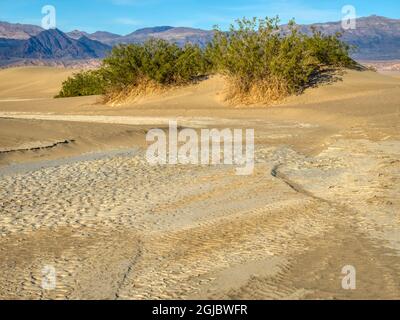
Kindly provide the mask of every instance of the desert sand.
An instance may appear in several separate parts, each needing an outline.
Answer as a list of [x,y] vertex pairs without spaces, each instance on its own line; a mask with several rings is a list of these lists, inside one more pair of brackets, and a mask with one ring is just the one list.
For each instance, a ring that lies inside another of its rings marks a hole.
[[[325,299],[400,299],[400,127],[400,78],[371,72],[345,71],[337,82],[310,89],[275,106],[231,107],[222,102],[224,80],[217,75],[194,86],[143,99],[134,104],[113,107],[101,105],[99,97],[52,99],[69,71],[46,68],[19,68],[0,71],[0,298],[17,299],[215,299]],[[145,159],[145,134],[149,128],[165,128],[170,120],[177,120],[182,127],[207,128],[254,128],[256,135],[256,162],[254,175],[237,177],[234,166],[150,166]],[[357,269],[357,290],[344,290],[342,268],[348,264]],[[52,265],[56,271],[56,287],[52,290],[42,289],[43,269]]]

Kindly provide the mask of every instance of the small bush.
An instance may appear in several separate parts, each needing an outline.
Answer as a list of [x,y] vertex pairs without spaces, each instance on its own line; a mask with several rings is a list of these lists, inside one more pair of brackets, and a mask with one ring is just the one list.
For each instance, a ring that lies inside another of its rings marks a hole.
[[[111,102],[116,99],[121,101],[123,96],[134,96],[154,90],[172,86],[187,84],[197,80],[197,78],[207,73],[210,68],[210,62],[206,60],[205,53],[201,48],[195,45],[188,44],[182,48],[163,40],[150,39],[143,44],[122,45],[114,48],[109,56],[104,60],[101,68],[95,72],[85,72],[79,73],[68,79],[64,84],[59,96],[61,97],[94,94],[104,94],[106,102]],[[149,87],[147,91],[146,86]]]
[[314,27],[312,29],[313,35],[310,37],[306,37],[306,44],[309,49],[312,53],[317,59],[321,65],[327,66],[340,67],[355,68],[359,66],[350,56],[351,51],[356,49],[354,47],[349,45],[340,40],[342,33],[337,33],[334,35],[324,35]]
[[105,93],[106,83],[104,78],[101,72],[97,70],[93,71],[83,71],[75,74],[63,82],[61,90],[57,97],[72,97],[79,96],[100,95]]
[[310,82],[313,77],[325,67],[352,67],[355,63],[349,56],[349,47],[339,40],[339,35],[331,36],[325,36],[314,29],[312,37],[299,33],[294,22],[290,21],[286,35],[281,33],[279,27],[279,17],[262,19],[245,19],[237,20],[235,25],[231,25],[229,32],[223,32],[216,28],[213,42],[207,50],[214,63],[214,67],[216,71],[226,76],[228,83],[227,100],[246,103],[267,102],[276,101],[288,95],[300,93]]
[[151,92],[158,91],[168,87],[188,84],[195,81],[199,77],[207,73],[211,65],[206,60],[204,51],[199,46],[188,44],[182,48],[163,40],[152,39],[141,45],[135,44],[124,46],[119,46],[113,49],[111,55],[104,60],[102,70],[104,77],[108,83],[105,99],[108,103],[116,100],[121,101],[125,95],[128,98]]

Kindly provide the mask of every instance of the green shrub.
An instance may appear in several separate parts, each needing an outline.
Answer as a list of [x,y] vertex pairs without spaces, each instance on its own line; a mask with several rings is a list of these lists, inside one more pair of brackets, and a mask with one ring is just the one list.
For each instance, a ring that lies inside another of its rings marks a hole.
[[212,63],[207,57],[205,51],[198,46],[187,44],[183,49],[181,54],[176,62],[176,81],[186,83],[191,82],[199,76],[201,76],[209,74],[212,68]]
[[323,35],[322,32],[313,27],[312,29],[313,35],[306,38],[306,44],[312,53],[318,60],[321,65],[337,67],[343,67],[352,68],[357,67],[357,63],[350,57],[351,50],[356,49],[340,40],[342,33],[337,33],[334,35]]
[[166,85],[172,85],[188,83],[207,72],[207,66],[204,53],[198,46],[188,44],[182,49],[175,44],[171,44],[163,40],[152,39],[147,41],[143,45],[135,44],[115,47],[112,51],[110,56],[104,60],[103,66],[105,77],[109,80],[112,87],[117,88],[134,85],[144,78],[154,81],[159,84]]
[[294,22],[289,22],[288,30],[284,35],[279,28],[279,17],[262,19],[245,19],[237,20],[235,25],[231,25],[229,32],[223,32],[216,28],[213,43],[207,48],[208,56],[212,57],[216,71],[226,76],[229,82],[228,99],[249,103],[278,100],[287,95],[299,93],[308,85],[313,77],[324,68],[329,67],[337,68],[354,66],[355,62],[350,58],[349,53],[350,48],[339,39],[339,35],[326,36],[314,29],[311,36],[299,33]]
[[206,58],[205,52],[199,46],[188,44],[182,48],[163,40],[150,39],[143,44],[122,45],[114,47],[110,55],[104,60],[101,68],[97,71],[83,72],[76,74],[64,82],[59,97],[75,96],[97,94],[106,94],[107,97],[122,96],[118,93],[131,92],[135,87],[143,89],[143,83],[151,85],[152,87],[188,84],[194,81],[200,76],[207,74],[212,65]]
[[83,71],[75,74],[63,82],[61,90],[57,97],[70,97],[81,96],[96,95],[100,95],[105,93],[106,83],[104,78],[101,72],[97,70],[93,71]]
[[323,70],[330,68],[353,67],[357,65],[349,56],[351,48],[340,40],[340,34],[327,36],[314,29],[311,35],[300,34],[294,21],[290,22],[286,31],[282,32],[279,27],[279,17],[261,19],[241,19],[231,26],[229,32],[223,32],[216,28],[213,41],[204,49],[192,44],[188,44],[182,48],[163,40],[151,39],[142,44],[121,45],[113,48],[111,54],[104,60],[101,68],[96,71],[81,72],[64,82],[59,97],[98,94],[105,94],[106,101],[116,98],[121,101],[125,95],[137,96],[138,92],[152,92],[147,88],[158,89],[178,85],[185,85],[193,82],[201,76],[216,72],[226,76],[229,86],[226,99],[239,102],[271,102],[291,94],[301,93]]

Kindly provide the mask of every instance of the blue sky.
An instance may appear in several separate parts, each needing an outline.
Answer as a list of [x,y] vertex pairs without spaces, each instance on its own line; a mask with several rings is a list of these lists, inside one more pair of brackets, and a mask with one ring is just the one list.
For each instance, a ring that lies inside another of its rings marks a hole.
[[57,27],[64,31],[70,31],[76,29],[92,32],[100,30],[104,30],[122,34],[127,34],[139,28],[160,25],[185,26],[211,29],[213,25],[217,24],[225,30],[230,22],[239,17],[262,17],[279,15],[284,23],[294,17],[298,23],[326,22],[340,20],[342,6],[350,4],[356,8],[358,17],[376,14],[394,18],[400,18],[400,0],[394,0],[292,0],[43,0],[0,0],[0,21],[27,23],[39,25],[42,18],[41,9],[44,5],[52,5],[56,7],[57,13]]

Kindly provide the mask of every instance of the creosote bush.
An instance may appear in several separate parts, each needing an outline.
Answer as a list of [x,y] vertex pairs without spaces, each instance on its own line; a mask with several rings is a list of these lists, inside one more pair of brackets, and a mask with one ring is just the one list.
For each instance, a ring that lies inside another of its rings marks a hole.
[[189,84],[195,81],[201,76],[207,74],[211,64],[206,60],[204,50],[195,45],[188,44],[182,48],[163,40],[150,39],[143,44],[122,45],[114,47],[111,53],[103,62],[102,66],[99,70],[79,73],[65,82],[59,96],[63,97],[80,95],[84,92],[88,94],[103,94],[107,102],[121,102],[135,96],[161,90],[166,87]]
[[71,97],[78,96],[99,95],[105,93],[105,80],[101,71],[102,70],[90,70],[88,71],[83,71],[75,74],[63,82],[61,92],[55,97]]
[[170,87],[189,84],[196,81],[202,76],[214,73],[222,74],[227,79],[228,87],[226,99],[234,103],[270,103],[292,94],[300,93],[325,70],[339,68],[351,68],[357,65],[350,57],[351,48],[340,40],[340,34],[326,35],[313,28],[311,35],[301,34],[292,20],[284,30],[278,27],[279,17],[262,19],[241,19],[231,26],[229,32],[223,32],[216,27],[213,41],[205,48],[190,44],[180,47],[162,40],[151,39],[143,44],[121,45],[114,48],[111,53],[103,62],[102,66],[99,70],[80,73],[64,82],[60,97],[92,94],[103,94],[107,103],[123,102],[141,95],[164,90]]
[[113,85],[123,87],[127,85],[131,85],[144,78],[151,80],[163,85],[178,84],[187,84],[208,71],[204,58],[204,52],[197,46],[188,44],[182,49],[175,44],[171,44],[163,40],[158,40],[152,39],[141,45],[137,45],[119,46],[114,48],[110,56],[105,59],[103,67],[107,78]]
[[271,102],[279,100],[288,95],[300,93],[310,84],[311,80],[326,68],[354,67],[356,63],[349,57],[350,47],[340,40],[340,35],[326,36],[314,29],[311,36],[299,33],[294,21],[290,22],[285,33],[278,27],[279,17],[262,19],[247,19],[237,20],[235,25],[231,25],[229,32],[223,32],[216,29],[214,40],[209,46],[207,50],[214,64],[214,70],[226,76],[228,83],[227,99],[235,103],[244,103]]

